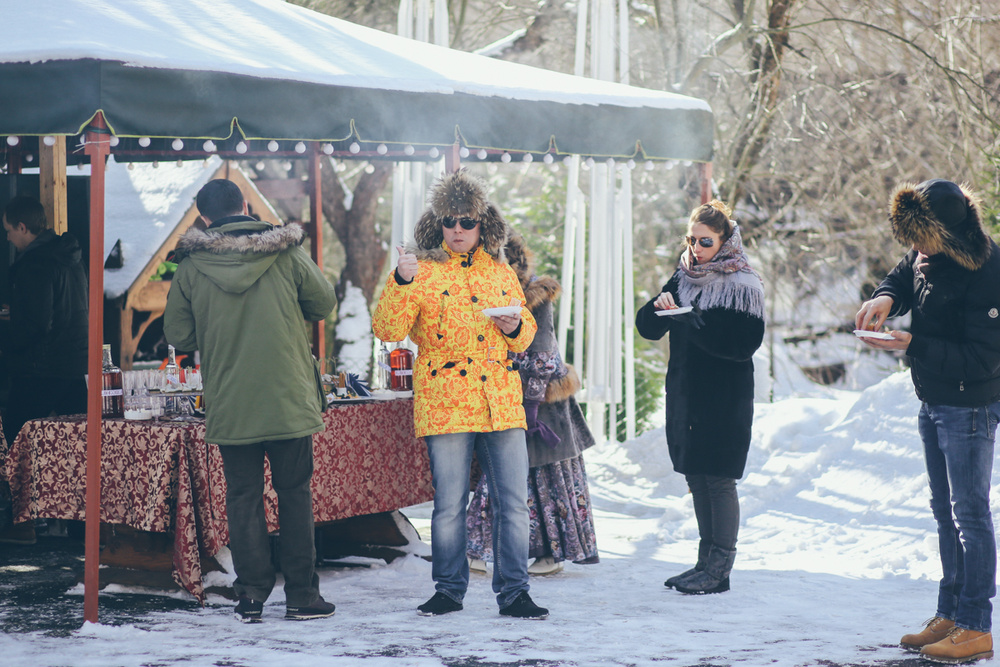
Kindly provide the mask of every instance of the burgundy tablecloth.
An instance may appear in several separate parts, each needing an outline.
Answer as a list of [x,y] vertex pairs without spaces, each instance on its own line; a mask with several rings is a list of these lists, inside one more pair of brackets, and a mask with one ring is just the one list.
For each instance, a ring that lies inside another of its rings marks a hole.
[[[174,532],[173,574],[176,582],[204,602],[200,562],[201,555],[214,556],[228,541],[225,507],[226,486],[218,447],[204,443],[204,422],[146,422],[105,419],[102,433],[101,520],[150,532]],[[433,496],[427,452],[423,442],[414,436],[411,399],[334,406],[324,413],[325,430],[314,436],[314,473],[312,481],[314,517],[317,522],[388,511],[430,500]],[[10,447],[3,471],[11,486],[16,523],[38,517],[85,520],[86,419],[81,416],[28,421]],[[277,530],[276,498],[267,472],[265,502],[270,529]]]

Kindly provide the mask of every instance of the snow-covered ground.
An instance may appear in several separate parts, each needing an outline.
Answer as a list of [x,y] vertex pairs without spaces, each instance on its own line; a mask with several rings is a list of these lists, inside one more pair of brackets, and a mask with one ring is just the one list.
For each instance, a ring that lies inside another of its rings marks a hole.
[[[662,432],[658,429],[623,445],[603,444],[586,453],[602,562],[586,566],[569,564],[561,574],[532,580],[532,596],[552,613],[547,621],[521,621],[499,617],[487,576],[473,575],[464,611],[442,617],[420,618],[414,608],[433,593],[430,564],[414,556],[364,569],[321,571],[323,593],[339,606],[334,618],[303,623],[286,622],[280,586],[265,606],[263,625],[245,626],[233,620],[230,601],[212,597],[205,609],[151,613],[141,622],[121,626],[87,625],[67,638],[41,634],[0,634],[0,662],[9,667],[191,665],[497,665],[785,665],[892,664],[908,656],[895,646],[899,637],[933,615],[939,566],[915,416],[918,407],[907,373],[897,373],[861,392],[826,391],[823,398],[791,398],[757,406],[753,444],[746,477],[739,485],[743,514],[738,557],[729,594],[695,597],[664,589],[662,580],[692,564],[698,533],[683,479],[671,469]],[[429,535],[429,506],[405,509],[422,535]]]

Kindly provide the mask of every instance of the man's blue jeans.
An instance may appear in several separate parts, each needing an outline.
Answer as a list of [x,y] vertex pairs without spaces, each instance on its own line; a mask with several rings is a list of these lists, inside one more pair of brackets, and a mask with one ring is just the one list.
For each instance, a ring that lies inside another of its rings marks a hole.
[[474,450],[487,478],[493,515],[492,537],[494,558],[493,587],[500,609],[509,605],[519,593],[529,589],[527,567],[529,544],[529,519],[527,500],[528,459],[524,429],[510,429],[502,431],[485,433],[461,433],[424,436],[428,449],[435,493],[431,530],[432,552],[432,573],[436,590],[461,603],[469,584],[469,568],[466,554],[467,546],[466,511],[469,500],[471,463]]
[[957,626],[979,632],[991,631],[992,599],[996,592],[996,545],[989,500],[996,428],[1000,418],[1000,402],[989,405],[973,408],[923,404],[918,418],[919,432],[923,441],[931,494],[931,509],[938,526],[939,545],[943,574],[940,584],[936,615],[954,621]]

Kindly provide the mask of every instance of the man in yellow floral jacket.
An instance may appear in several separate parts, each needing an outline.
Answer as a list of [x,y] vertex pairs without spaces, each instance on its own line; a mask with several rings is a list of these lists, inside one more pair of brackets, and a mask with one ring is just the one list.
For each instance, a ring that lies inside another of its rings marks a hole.
[[[493,586],[502,615],[543,620],[549,613],[530,600],[527,568],[529,529],[527,502],[528,463],[525,436],[526,426],[519,373],[507,353],[527,350],[537,326],[528,309],[518,308],[525,300],[517,277],[502,255],[510,230],[496,206],[488,201],[484,184],[463,170],[443,177],[431,188],[429,208],[415,226],[416,247],[401,248],[397,268],[389,277],[373,318],[373,330],[382,341],[399,341],[409,336],[420,348],[414,364],[415,432],[427,442],[435,493],[432,520],[432,575],[436,585],[436,595],[417,608],[422,615],[439,615],[461,610],[469,580],[465,519],[471,461],[474,450],[487,477],[494,512],[493,549],[495,556]],[[512,307],[507,313],[492,314],[484,309]]]

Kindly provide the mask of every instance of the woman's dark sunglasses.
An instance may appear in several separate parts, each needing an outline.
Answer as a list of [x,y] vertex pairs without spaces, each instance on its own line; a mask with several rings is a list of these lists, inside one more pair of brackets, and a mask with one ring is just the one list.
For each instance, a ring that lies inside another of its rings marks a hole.
[[465,230],[472,230],[479,224],[479,220],[467,217],[457,218],[447,216],[442,219],[442,224],[444,228],[453,229],[458,223]]
[[701,246],[705,248],[712,248],[715,244],[715,240],[710,237],[702,237],[697,239],[692,236],[686,236],[685,240],[688,246],[694,246],[696,242]]

